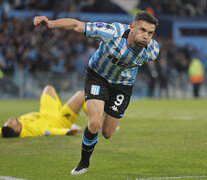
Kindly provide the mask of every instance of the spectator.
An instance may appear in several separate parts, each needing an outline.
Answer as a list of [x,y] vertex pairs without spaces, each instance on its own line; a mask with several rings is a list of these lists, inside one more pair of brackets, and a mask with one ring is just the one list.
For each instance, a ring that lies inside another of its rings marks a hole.
[[190,63],[188,71],[190,80],[191,84],[192,82],[193,88],[193,94],[195,98],[198,98],[200,95],[200,86],[204,79],[204,71],[203,64],[201,62],[198,58],[193,58]]
[[[159,92],[159,97],[165,97],[167,98],[169,97],[168,88],[168,84],[169,70],[166,59],[164,57],[160,57],[162,58],[157,62],[159,62],[158,69],[159,85],[160,85]],[[164,91],[165,95],[165,96],[163,94]]]
[[158,78],[158,74],[157,70],[156,63],[152,61],[153,62],[149,62],[146,67],[147,74],[149,75],[148,86],[148,96],[150,97],[154,97],[155,95],[154,93],[156,82]]

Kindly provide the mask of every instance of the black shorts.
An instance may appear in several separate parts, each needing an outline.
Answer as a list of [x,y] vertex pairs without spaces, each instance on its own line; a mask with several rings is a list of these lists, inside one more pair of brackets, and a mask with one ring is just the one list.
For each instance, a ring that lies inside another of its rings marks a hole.
[[86,73],[85,82],[85,99],[86,101],[90,99],[97,99],[105,101],[105,105],[104,110],[107,114],[111,115],[112,117],[119,118],[123,117],[124,113],[128,106],[132,92],[132,86],[113,84],[109,83],[106,79],[102,77],[89,68],[88,68]]

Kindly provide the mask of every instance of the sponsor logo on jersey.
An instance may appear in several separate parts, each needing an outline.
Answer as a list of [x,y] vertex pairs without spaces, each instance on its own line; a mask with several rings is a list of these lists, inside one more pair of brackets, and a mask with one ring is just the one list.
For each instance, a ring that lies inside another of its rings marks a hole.
[[113,111],[118,112],[118,110],[117,106],[114,105],[110,107]]
[[122,61],[119,61],[119,59],[115,57],[114,57],[111,55],[108,56],[108,57],[111,61],[112,63],[118,66],[130,68],[136,67],[138,65],[129,65],[126,63]]
[[109,24],[105,26],[107,27],[105,28],[106,30],[111,28],[111,26]]

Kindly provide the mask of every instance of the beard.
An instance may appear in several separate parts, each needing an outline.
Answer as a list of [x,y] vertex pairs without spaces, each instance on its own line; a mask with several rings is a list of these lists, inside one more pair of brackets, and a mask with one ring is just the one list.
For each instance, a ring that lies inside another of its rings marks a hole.
[[140,48],[144,47],[148,44],[143,42],[138,42],[134,41],[134,44],[139,48]]

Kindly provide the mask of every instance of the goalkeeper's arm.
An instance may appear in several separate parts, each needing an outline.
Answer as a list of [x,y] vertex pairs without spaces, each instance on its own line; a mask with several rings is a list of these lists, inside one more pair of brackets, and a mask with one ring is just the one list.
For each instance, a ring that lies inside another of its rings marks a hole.
[[43,134],[45,135],[43,136],[47,136],[62,135],[72,135],[76,134],[79,130],[76,128],[77,129],[73,128],[68,129],[64,128],[51,128],[47,130],[45,130]]

